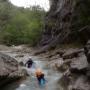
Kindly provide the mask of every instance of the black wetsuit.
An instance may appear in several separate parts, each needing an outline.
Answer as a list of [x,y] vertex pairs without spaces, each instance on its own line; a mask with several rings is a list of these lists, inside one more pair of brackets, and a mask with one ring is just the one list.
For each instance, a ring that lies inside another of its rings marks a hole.
[[26,63],[28,66],[28,68],[32,68],[31,67],[33,63],[33,62],[30,58]]
[[44,74],[42,74],[38,77],[37,78],[39,83],[41,86],[41,81],[42,79],[45,84],[45,81]]

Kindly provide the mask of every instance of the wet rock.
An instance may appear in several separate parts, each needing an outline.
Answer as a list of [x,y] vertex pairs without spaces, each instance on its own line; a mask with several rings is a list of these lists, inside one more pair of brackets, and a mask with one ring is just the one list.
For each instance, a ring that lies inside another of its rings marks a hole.
[[[69,70],[67,73],[67,71],[64,73],[62,78],[64,78],[60,80],[61,84],[62,82],[64,83],[60,85],[63,85],[63,88],[65,84],[66,88],[63,89],[66,90],[90,90],[90,70],[89,65],[87,61],[87,59],[85,55],[82,55],[79,57],[71,59]],[[66,83],[67,81],[68,83],[69,84]]]
[[51,58],[49,55],[49,57],[51,61],[54,60],[59,59],[61,57],[58,55],[53,55]]
[[13,58],[5,54],[0,52],[0,86],[1,86],[8,83],[9,82],[13,81],[20,78],[25,76],[25,74],[21,68],[19,66],[18,62]]
[[58,49],[54,50],[54,52],[53,52],[50,54],[49,54],[48,58],[52,58],[57,55],[58,57],[62,57],[62,55],[66,52],[63,50],[56,50]]
[[80,76],[74,83],[72,86],[72,89],[70,90],[90,90],[90,83],[86,77],[87,76]]
[[16,55],[15,58],[20,57],[24,57],[24,55],[20,54],[22,55]]
[[53,58],[49,63],[50,67],[51,67],[61,72],[64,72],[69,69],[70,63],[71,63],[71,59],[69,59],[65,61],[64,62],[63,58],[59,58],[61,57],[57,58]]
[[59,83],[63,88],[63,90],[68,90],[68,87],[70,83],[70,78],[68,76],[64,75],[60,78]]
[[[64,51],[63,56],[62,54],[62,58],[59,54],[57,49],[57,54],[53,53],[55,54],[51,53],[52,54],[47,53],[47,55],[50,61],[49,65],[56,70],[60,71],[62,74],[62,76],[60,80],[59,79],[60,86],[63,86],[63,90],[90,90],[90,65],[87,60],[87,58],[84,53],[85,52],[84,49],[81,49],[77,48],[73,49],[69,48],[71,49],[65,50],[65,49],[61,51]],[[51,52],[53,52],[52,50]]]
[[48,65],[50,65],[50,67],[56,68],[60,67],[63,63],[63,59],[61,58],[57,58],[59,59],[55,59],[49,62]]
[[71,59],[75,57],[78,57],[80,53],[83,53],[85,51],[82,49],[70,49],[65,52],[67,53],[64,53],[63,58],[66,59]]
[[58,70],[61,72],[64,72],[68,70],[70,66],[71,60],[70,59],[66,61],[63,61],[63,63],[58,65],[57,67],[56,65],[57,69]]
[[18,65],[22,66],[26,66],[25,65],[22,61],[18,63],[20,64]]
[[68,73],[63,74],[62,78],[59,80],[60,85],[63,87],[63,90],[90,90],[90,82],[86,76],[84,75],[71,74],[70,72]]
[[71,72],[76,73],[80,73],[83,74],[81,73],[86,73],[86,68],[87,70],[88,64],[87,59],[85,55],[83,55],[80,57],[74,58],[71,63],[70,66],[70,68]]

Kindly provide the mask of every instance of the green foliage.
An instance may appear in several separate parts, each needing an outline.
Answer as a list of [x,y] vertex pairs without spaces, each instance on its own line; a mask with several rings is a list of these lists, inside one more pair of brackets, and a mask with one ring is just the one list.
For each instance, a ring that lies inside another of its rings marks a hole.
[[[10,4],[10,3],[5,6],[4,3],[2,0],[3,3],[1,5],[4,5],[3,7],[1,6],[0,7],[1,12],[2,10],[2,15],[0,12],[0,16],[4,17],[4,15],[8,15],[7,16],[7,17],[5,16],[5,22],[7,23],[4,23],[0,17],[0,22],[1,20],[0,24],[1,29],[0,32],[0,42],[8,45],[12,45],[14,44],[16,45],[21,44],[25,44],[36,45],[40,38],[41,37],[42,31],[44,25],[43,21],[44,23],[44,19],[45,11],[38,6],[33,6],[35,7],[25,9],[23,8],[18,8]],[[4,8],[6,7],[10,7],[11,8]],[[3,25],[2,27],[1,25],[2,23]],[[8,3],[7,1],[5,3]]]

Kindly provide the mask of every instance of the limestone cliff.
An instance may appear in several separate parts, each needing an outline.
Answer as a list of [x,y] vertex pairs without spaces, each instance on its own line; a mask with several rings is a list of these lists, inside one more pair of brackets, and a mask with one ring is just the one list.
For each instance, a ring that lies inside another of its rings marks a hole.
[[67,43],[75,41],[77,42],[78,41],[84,43],[88,40],[89,37],[90,39],[90,25],[89,27],[90,23],[90,8],[89,10],[90,6],[90,0],[50,0],[50,4],[51,6],[50,10],[47,14],[45,22],[45,29],[43,33],[42,39],[40,43],[40,44],[46,48],[53,47],[57,45],[59,43]]

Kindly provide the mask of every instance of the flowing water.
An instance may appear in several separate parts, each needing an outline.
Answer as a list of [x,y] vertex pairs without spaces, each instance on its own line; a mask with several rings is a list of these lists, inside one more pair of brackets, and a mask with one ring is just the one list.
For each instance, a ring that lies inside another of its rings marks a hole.
[[[42,87],[38,85],[38,82],[35,76],[36,75],[30,75],[30,76],[26,78],[27,79],[20,82],[21,83],[15,82],[17,83],[12,83],[12,86],[11,84],[6,87],[3,89],[1,90],[63,90],[60,86],[58,82],[59,78],[60,80],[61,74],[60,73],[54,70],[48,66],[47,65],[48,61],[47,60],[43,60],[37,57],[33,56],[31,56],[34,61],[38,67],[42,69],[45,74],[46,84]],[[29,56],[30,58],[30,55],[26,54],[25,53],[24,57],[20,58],[19,56],[19,58],[15,58],[21,61],[23,60],[25,63],[27,58],[28,59]],[[14,57],[16,54],[17,53],[7,53]]]

